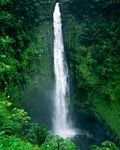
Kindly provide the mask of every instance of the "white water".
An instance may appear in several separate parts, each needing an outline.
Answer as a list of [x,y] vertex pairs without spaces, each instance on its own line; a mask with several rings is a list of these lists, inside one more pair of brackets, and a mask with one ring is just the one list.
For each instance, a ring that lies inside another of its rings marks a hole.
[[73,137],[75,134],[75,132],[73,128],[72,129],[71,121],[69,115],[69,109],[68,111],[69,103],[69,92],[68,75],[68,69],[64,56],[64,49],[62,33],[61,15],[60,12],[59,3],[56,3],[54,12],[53,16],[54,24],[54,68],[56,85],[55,86],[55,90],[54,107],[53,125],[53,130],[55,134],[60,136],[64,138],[69,137]]

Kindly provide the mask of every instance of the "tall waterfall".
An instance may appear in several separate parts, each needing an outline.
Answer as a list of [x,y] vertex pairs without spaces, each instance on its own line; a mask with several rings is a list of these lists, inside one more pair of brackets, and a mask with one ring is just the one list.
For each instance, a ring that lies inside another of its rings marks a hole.
[[54,12],[53,16],[54,24],[54,63],[55,81],[55,90],[54,107],[53,125],[53,127],[54,133],[64,138],[68,137],[72,137],[76,134],[75,133],[74,129],[72,129],[71,120],[70,121],[68,106],[69,108],[69,91],[68,74],[68,69],[64,54],[64,49],[62,33],[61,15],[60,12],[59,3],[56,3]]

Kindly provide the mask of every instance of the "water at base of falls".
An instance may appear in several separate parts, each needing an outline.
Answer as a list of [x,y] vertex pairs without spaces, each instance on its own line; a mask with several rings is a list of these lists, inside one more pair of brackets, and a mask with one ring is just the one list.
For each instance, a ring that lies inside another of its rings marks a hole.
[[54,134],[58,135],[64,138],[70,137],[68,138],[74,137],[76,133],[72,126],[72,123],[69,114],[69,92],[68,73],[68,69],[67,64],[64,57],[64,47],[62,33],[62,29],[61,16],[60,12],[59,3],[56,3],[54,12],[53,16],[54,24],[54,63],[55,81],[55,92],[54,103],[54,107],[53,126],[53,130]]

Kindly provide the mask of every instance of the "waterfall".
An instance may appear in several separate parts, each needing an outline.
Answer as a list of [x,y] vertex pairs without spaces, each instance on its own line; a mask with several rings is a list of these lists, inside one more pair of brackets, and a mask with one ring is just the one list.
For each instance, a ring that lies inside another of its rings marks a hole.
[[54,105],[54,109],[53,124],[53,128],[54,134],[58,135],[64,138],[69,137],[73,137],[75,134],[75,132],[73,128],[72,127],[70,118],[69,113],[69,92],[68,73],[68,69],[64,54],[64,47],[62,33],[62,29],[61,16],[60,12],[59,3],[56,3],[54,12],[53,16],[54,26],[54,63],[55,81],[55,90]]

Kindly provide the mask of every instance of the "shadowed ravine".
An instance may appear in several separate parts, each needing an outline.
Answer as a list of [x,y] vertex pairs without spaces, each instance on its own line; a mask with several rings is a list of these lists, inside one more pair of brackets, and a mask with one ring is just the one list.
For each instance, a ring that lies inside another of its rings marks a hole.
[[[107,139],[106,132],[104,128],[104,126],[93,114],[87,113],[87,107],[85,111],[79,110],[79,112],[76,111],[72,117],[70,115],[71,113],[69,109],[70,100],[69,93],[69,79],[68,68],[65,57],[64,52],[64,48],[62,32],[61,16],[60,12],[59,3],[56,3],[55,9],[53,14],[54,38],[54,63],[55,85],[55,91],[49,90],[48,89],[43,92],[40,92],[39,89],[32,91],[30,97],[31,101],[27,105],[27,107],[28,111],[32,118],[32,121],[35,122],[41,123],[46,125],[49,127],[50,131],[52,130],[55,134],[60,136],[64,138],[68,137],[73,139],[78,146],[77,150],[78,149],[83,150],[89,150],[91,144],[98,144],[102,141],[106,139]],[[71,118],[75,118],[72,121]],[[77,129],[74,129],[74,125],[75,127]],[[33,98],[34,96],[34,100],[33,102]]]

